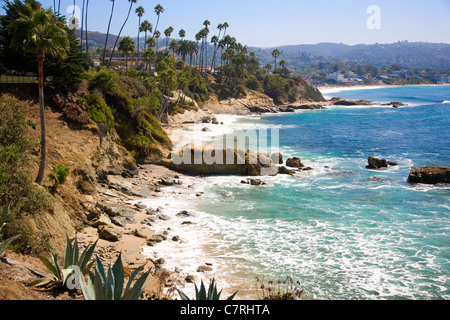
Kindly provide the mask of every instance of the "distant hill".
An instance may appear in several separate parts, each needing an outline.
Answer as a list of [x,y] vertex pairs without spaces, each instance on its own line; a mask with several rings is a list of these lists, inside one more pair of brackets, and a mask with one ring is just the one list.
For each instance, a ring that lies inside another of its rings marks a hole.
[[[345,60],[353,60],[356,62],[379,66],[398,64],[403,66],[424,68],[429,67],[450,68],[450,44],[438,43],[411,42],[403,41],[390,44],[376,44],[366,45],[362,44],[350,46],[350,45],[330,43],[322,43],[311,45],[294,45],[277,47],[283,55],[292,58],[302,53],[307,53],[313,55],[329,57]],[[274,48],[250,48],[259,53],[260,56],[270,55]]]
[[[106,38],[106,34],[98,32],[96,32],[88,31],[88,39],[90,46],[103,48]],[[113,47],[115,42],[118,36],[110,34],[108,37],[108,41],[107,46],[109,47]],[[78,28],[75,32],[78,37],[82,36],[81,35],[81,30],[79,29]],[[82,32],[85,33],[85,31]]]

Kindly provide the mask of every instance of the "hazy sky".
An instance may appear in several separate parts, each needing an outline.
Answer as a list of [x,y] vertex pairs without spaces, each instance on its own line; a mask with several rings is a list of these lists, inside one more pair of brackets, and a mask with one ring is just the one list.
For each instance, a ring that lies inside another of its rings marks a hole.
[[[390,43],[402,40],[415,41],[441,42],[450,43],[450,0],[278,0],[274,1],[264,0],[163,0],[158,1],[140,0],[133,7],[131,15],[122,35],[137,36],[138,17],[135,13],[136,6],[143,6],[146,11],[143,19],[148,19],[154,26],[157,19],[153,9],[159,2],[166,10],[161,16],[158,29],[162,32],[171,25],[175,30],[173,36],[177,37],[179,29],[186,29],[187,39],[194,39],[195,34],[203,27],[202,22],[207,19],[211,22],[210,36],[217,33],[216,25],[226,21],[230,26],[228,32],[244,45],[263,47],[300,44],[313,44],[323,42],[330,42],[350,44],[367,43]],[[89,30],[94,31],[106,32],[111,5],[111,0],[90,0],[89,13]],[[129,4],[128,0],[116,0],[116,5],[111,33],[117,34],[128,12]],[[65,14],[69,6],[73,4],[73,0],[61,0],[61,12]],[[366,13],[371,4],[379,7],[379,16],[372,16],[375,12]],[[368,18],[371,23],[380,22],[379,28],[369,29],[367,25]],[[44,7],[53,6],[53,0],[42,0]],[[82,0],[76,0],[76,5],[82,6]],[[379,17],[378,21],[370,19]],[[5,10],[0,10],[1,15]]]

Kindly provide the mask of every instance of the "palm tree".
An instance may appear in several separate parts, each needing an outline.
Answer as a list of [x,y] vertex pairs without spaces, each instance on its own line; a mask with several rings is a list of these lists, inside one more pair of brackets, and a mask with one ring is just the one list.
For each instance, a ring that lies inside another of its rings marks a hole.
[[215,59],[218,46],[219,40],[218,36],[213,36],[211,39],[211,43],[215,44],[214,45],[213,58],[212,57],[211,68],[214,69],[215,67]]
[[58,16],[60,13],[61,0],[59,0],[58,7]]
[[155,31],[153,35],[153,37],[155,40],[155,50],[158,51],[158,41],[161,35],[160,31]]
[[176,52],[178,49],[178,40],[177,42],[174,38],[170,43],[169,46],[170,50],[172,50],[174,58],[176,58]]
[[286,61],[285,60],[281,60],[279,63],[282,68],[284,68],[286,64]]
[[154,11],[157,15],[158,18],[157,19],[156,27],[155,28],[155,32],[153,35],[154,38],[156,33],[158,26],[160,18],[161,13],[164,13],[164,9],[159,3],[154,9]]
[[268,62],[265,66],[265,70],[266,69],[269,74],[272,68],[272,65],[269,63]]
[[140,57],[140,41],[141,23],[141,19],[145,12],[145,9],[141,6],[139,6],[135,11],[139,18],[138,27],[137,47],[137,57],[139,63]]
[[165,30],[164,33],[166,37],[166,52],[168,52],[169,46],[169,39],[171,35],[174,30],[175,29],[171,26]]
[[210,25],[211,24],[209,20],[205,20],[203,24],[205,26],[204,31],[204,37],[205,49],[204,47],[205,53],[205,57],[204,61],[205,69],[207,68],[208,58],[208,53],[207,55],[208,49],[208,42],[209,28],[208,28]]
[[150,34],[153,30],[153,26],[148,20],[144,20],[141,24],[141,26],[140,31],[145,33],[144,46],[144,51],[146,50],[147,46],[147,32],[150,32]]
[[113,55],[121,34],[129,18],[132,8],[133,4],[134,4],[138,1],[136,0],[128,0],[130,4],[130,5],[127,16],[120,30],[114,45],[112,50],[111,53],[108,65],[108,67],[110,66]]
[[82,4],[82,8],[81,23],[81,34],[80,39],[82,44],[83,43],[84,29],[84,18],[85,6],[85,2],[87,1],[83,0]]
[[183,40],[185,38],[186,34],[185,30],[183,29],[182,28],[179,32],[179,37]]
[[277,60],[277,59],[280,55],[280,51],[278,49],[274,49],[272,52],[272,56],[275,60],[275,66],[274,70],[276,70]]
[[35,182],[41,185],[43,180],[46,162],[46,134],[45,117],[44,94],[44,72],[43,72],[45,56],[47,55],[65,58],[70,46],[67,33],[64,28],[62,21],[57,16],[52,13],[51,9],[45,10],[39,4],[38,9],[34,10],[29,6],[27,6],[27,14],[22,14],[20,18],[12,22],[8,27],[14,36],[11,43],[11,46],[36,55],[38,62],[39,94],[41,133],[41,156],[38,174]]
[[106,63],[105,62],[106,51],[108,39],[109,38],[110,28],[114,11],[115,5],[115,0],[111,0],[112,4],[110,16],[108,25],[106,37],[103,53],[102,60],[102,64]]
[[127,36],[125,37],[123,37],[119,43],[119,45],[118,50],[124,53],[126,57],[126,76],[128,76],[128,57],[129,53],[134,53],[136,50],[135,44],[131,37]]
[[87,55],[89,52],[88,34],[88,16],[89,0],[87,0],[86,3],[85,21],[85,32],[86,50]]

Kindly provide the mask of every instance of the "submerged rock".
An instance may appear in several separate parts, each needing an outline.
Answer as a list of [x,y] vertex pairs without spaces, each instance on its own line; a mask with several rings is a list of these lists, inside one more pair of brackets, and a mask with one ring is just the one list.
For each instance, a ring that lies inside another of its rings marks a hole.
[[408,182],[413,183],[433,184],[444,183],[450,183],[450,167],[446,166],[438,165],[431,165],[433,166],[419,167],[415,167],[411,168],[411,171],[408,178]]

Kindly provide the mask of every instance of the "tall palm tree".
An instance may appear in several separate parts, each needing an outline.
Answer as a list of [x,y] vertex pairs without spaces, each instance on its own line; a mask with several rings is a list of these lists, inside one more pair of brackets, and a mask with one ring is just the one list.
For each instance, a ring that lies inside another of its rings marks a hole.
[[136,50],[135,44],[131,37],[127,36],[125,37],[123,37],[119,43],[119,45],[118,50],[124,53],[126,58],[126,76],[128,76],[128,56],[130,53],[134,53]]
[[53,12],[56,13],[56,0],[53,0]]
[[265,66],[265,70],[266,69],[269,74],[272,68],[272,65],[269,63],[268,62]]
[[59,0],[58,7],[58,14],[60,14],[61,0]]
[[111,53],[108,65],[109,68],[111,63],[111,62],[114,52],[116,48],[122,32],[129,18],[132,8],[133,4],[134,4],[138,1],[136,0],[128,0],[130,4],[130,5],[127,16],[120,30],[114,45],[112,50]]
[[82,4],[82,8],[81,23],[81,34],[80,39],[82,44],[83,43],[84,31],[84,22],[85,6],[85,2],[87,1],[83,0]]
[[277,59],[280,55],[280,51],[278,49],[274,49],[272,52],[272,56],[275,60],[275,66],[274,70],[276,70],[277,63]]
[[174,39],[170,42],[169,46],[170,50],[172,50],[174,58],[176,58],[176,52],[178,49],[178,41]]
[[282,68],[284,68],[286,65],[286,61],[285,60],[281,60],[279,63]]
[[41,155],[38,173],[35,183],[42,184],[46,162],[46,134],[45,117],[44,94],[44,72],[43,72],[45,56],[47,55],[59,57],[66,57],[70,46],[67,33],[64,28],[62,21],[55,16],[50,9],[46,10],[39,6],[35,11],[28,5],[26,14],[22,14],[20,18],[12,22],[8,27],[14,36],[11,43],[11,46],[36,55],[38,62],[39,94],[41,133]]
[[161,13],[164,13],[164,9],[159,3],[156,7],[155,5],[154,11],[157,15],[157,21],[155,29],[155,33],[154,32],[153,37],[155,37],[155,34],[157,31],[160,18]]
[[160,31],[155,31],[153,35],[153,37],[155,40],[155,50],[158,51],[158,41],[161,35]]
[[112,4],[111,9],[109,21],[107,31],[104,48],[102,58],[102,64],[105,64],[105,60],[107,44],[109,36],[112,19],[114,11],[115,5],[115,0],[111,0]]
[[171,35],[174,30],[175,29],[171,26],[165,30],[164,33],[166,37],[166,52],[168,52],[169,46],[169,39]]
[[213,36],[211,39],[211,43],[215,44],[214,45],[213,58],[212,57],[211,68],[214,69],[215,67],[215,59],[218,46],[219,40],[218,36]]
[[136,11],[135,11],[139,18],[138,29],[137,46],[137,57],[139,63],[140,57],[140,41],[141,23],[141,19],[145,12],[145,10],[142,6],[138,6],[140,7],[136,8]]
[[86,4],[85,21],[85,32],[86,50],[87,55],[89,52],[88,34],[88,16],[89,0],[86,0]]
[[147,33],[150,32],[150,34],[153,30],[153,26],[148,20],[144,20],[141,24],[140,31],[145,33],[144,44],[144,52],[147,48]]
[[204,51],[205,49],[205,57],[204,61],[205,69],[207,68],[208,60],[208,42],[209,28],[208,28],[210,25],[211,24],[209,20],[205,20],[203,23],[204,27],[205,25],[204,32],[204,39],[205,46]]
[[185,38],[186,34],[185,30],[183,29],[182,28],[179,32],[179,37],[183,40]]

